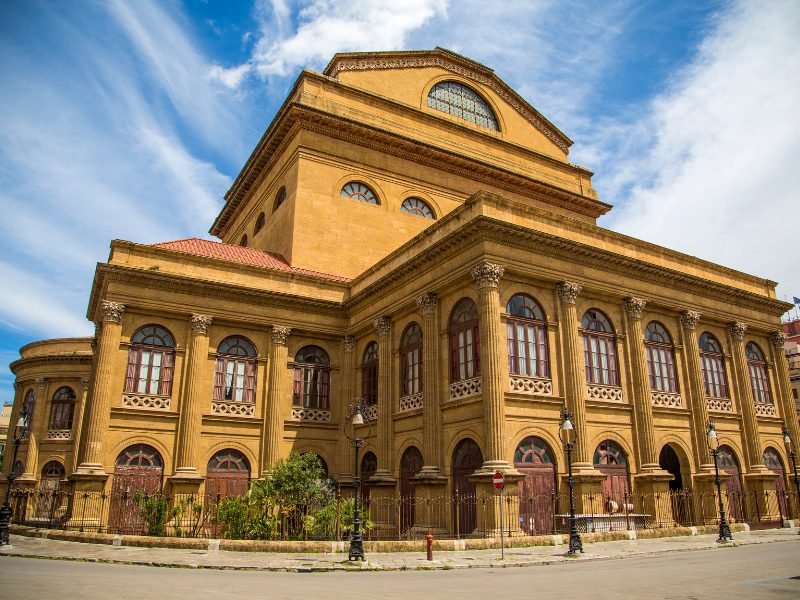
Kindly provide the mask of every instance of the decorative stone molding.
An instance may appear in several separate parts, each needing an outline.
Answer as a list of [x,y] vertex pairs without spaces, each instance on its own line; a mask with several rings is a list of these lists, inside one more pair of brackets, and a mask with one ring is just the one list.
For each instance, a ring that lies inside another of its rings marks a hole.
[[329,422],[331,418],[331,414],[329,410],[316,409],[306,408],[292,407],[291,415],[291,419],[296,421],[317,422]]
[[21,388],[21,383],[15,380],[13,383],[13,390],[14,388],[15,392],[20,390],[19,389]]
[[122,397],[122,405],[125,407],[167,411],[170,410],[170,398],[165,396],[158,396],[142,394],[124,393]]
[[699,312],[695,311],[685,310],[680,315],[680,321],[682,325],[685,329],[692,330],[696,329],[696,326],[701,316]]
[[768,403],[755,403],[755,411],[757,415],[764,416],[776,416],[776,410],[774,404]]
[[423,404],[423,395],[422,391],[417,393],[401,397],[399,401],[399,408],[400,412],[410,411],[418,408],[422,408]]
[[286,345],[287,339],[291,332],[291,328],[283,326],[277,325],[273,325],[271,332],[271,339],[274,344]]
[[426,316],[434,314],[438,304],[438,297],[433,293],[428,292],[420,296],[416,299],[416,303],[422,315]]
[[682,407],[682,399],[681,394],[669,392],[651,391],[651,395],[652,405],[673,408],[678,408]]
[[592,384],[587,384],[587,390],[588,398],[595,400],[618,402],[623,402],[623,393],[621,387]]
[[375,421],[377,417],[377,405],[371,405],[363,407],[362,411],[362,415],[366,420],[371,421]]
[[748,327],[747,323],[739,322],[732,322],[728,324],[728,329],[732,337],[736,340],[740,341],[744,339],[744,336]]
[[484,261],[481,263],[473,267],[471,271],[472,276],[479,288],[493,287],[497,287],[504,272],[504,267]]
[[194,334],[207,335],[208,331],[213,319],[211,316],[196,314],[192,314],[190,318],[191,327]]
[[770,339],[772,343],[776,348],[781,349],[785,347],[786,336],[785,332],[781,331],[775,331],[770,334]]
[[212,401],[211,412],[212,414],[216,414],[234,416],[252,417],[255,413],[255,405],[252,403],[223,401]]
[[449,399],[452,400],[464,398],[481,394],[482,392],[482,380],[480,376],[473,378],[459,381],[450,384],[449,389]]
[[34,380],[35,386],[41,390],[43,390],[46,388],[48,380],[47,378],[35,378]]
[[82,377],[80,381],[81,388],[85,390],[88,389],[90,378],[88,377]]
[[711,410],[723,412],[732,412],[732,402],[730,399],[710,397],[706,397],[707,406],[708,410]]
[[373,320],[373,326],[377,332],[379,336],[383,337],[389,335],[391,328],[391,318],[387,316],[383,316],[377,318]]
[[515,375],[509,375],[510,391],[528,395],[552,395],[552,380],[543,378],[539,378]]
[[51,440],[71,440],[71,430],[67,429],[65,430],[50,430],[47,432],[46,439]]
[[341,341],[341,345],[344,351],[348,353],[353,352],[355,344],[355,340],[353,336],[345,335]]
[[580,284],[573,282],[563,281],[557,284],[556,288],[560,299],[563,304],[575,304],[575,301],[582,288]]
[[624,309],[631,318],[637,319],[641,319],[642,312],[647,303],[647,301],[643,299],[634,297],[629,297],[624,300]]
[[119,324],[121,322],[125,307],[123,304],[105,300],[103,300],[100,306],[100,310],[102,314],[102,320],[105,322],[111,322]]

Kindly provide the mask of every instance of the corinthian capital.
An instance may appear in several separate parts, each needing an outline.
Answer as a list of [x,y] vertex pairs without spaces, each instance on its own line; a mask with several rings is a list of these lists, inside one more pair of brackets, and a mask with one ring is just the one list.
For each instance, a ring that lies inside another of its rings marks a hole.
[[81,386],[84,390],[88,388],[90,380],[90,378],[88,377],[82,377],[80,381]]
[[472,276],[479,288],[492,287],[497,287],[504,272],[504,267],[490,263],[488,261],[484,261],[474,267],[471,271]]
[[434,314],[434,312],[438,304],[438,297],[434,294],[429,292],[420,296],[416,299],[416,303],[422,315],[426,316]]
[[686,329],[690,330],[694,330],[701,316],[699,312],[686,310],[680,314],[680,319],[682,326]]
[[46,378],[35,378],[34,382],[37,387],[41,390],[43,390],[47,385],[48,379]]
[[354,348],[355,342],[353,336],[346,335],[342,338],[341,345],[345,352],[352,352]]
[[634,297],[630,297],[624,300],[624,308],[627,314],[631,317],[635,319],[641,319],[642,312],[647,303],[645,300],[638,298]]
[[556,287],[560,299],[563,304],[575,304],[576,298],[582,289],[581,285],[574,282],[563,281],[558,283]]
[[391,326],[391,321],[390,317],[386,316],[381,317],[377,318],[373,321],[373,325],[379,336],[385,336],[389,335],[390,330]]
[[291,332],[291,330],[289,327],[274,325],[271,330],[271,339],[274,344],[286,345],[287,339]]
[[744,336],[748,326],[746,323],[740,322],[732,322],[728,324],[728,329],[732,337],[736,340],[740,341],[744,339]]
[[775,347],[779,349],[783,349],[785,345],[786,337],[785,332],[781,331],[775,331],[770,334],[770,339],[772,343]]
[[103,300],[100,306],[100,310],[102,314],[102,320],[115,323],[120,323],[125,309],[123,304],[105,300]]
[[212,322],[212,317],[198,314],[194,314],[190,316],[190,321],[193,333],[198,334],[207,335],[210,326]]

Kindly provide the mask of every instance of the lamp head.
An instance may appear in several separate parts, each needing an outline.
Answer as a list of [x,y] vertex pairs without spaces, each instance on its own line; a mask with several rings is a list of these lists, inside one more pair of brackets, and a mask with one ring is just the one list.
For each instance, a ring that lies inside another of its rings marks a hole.
[[572,421],[572,414],[564,407],[561,412],[560,417],[561,421],[559,429],[559,437],[563,443],[568,444],[574,442],[576,437],[576,433],[574,425]]
[[717,434],[714,423],[709,421],[707,428],[707,439],[706,439],[708,447],[711,449],[718,447],[719,443],[718,435]]
[[788,447],[792,446],[791,445],[791,437],[790,437],[788,428],[784,425],[782,429],[783,438],[784,444]]
[[364,420],[362,412],[360,403],[354,407],[354,413],[352,419],[352,425],[364,425]]

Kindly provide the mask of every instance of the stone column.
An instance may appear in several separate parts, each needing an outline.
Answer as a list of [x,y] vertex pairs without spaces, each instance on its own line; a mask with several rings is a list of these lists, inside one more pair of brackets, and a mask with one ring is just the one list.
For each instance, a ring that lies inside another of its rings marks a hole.
[[203,384],[203,374],[207,366],[209,342],[208,331],[212,321],[212,317],[193,313],[190,318],[192,334],[189,347],[187,383],[181,405],[181,409],[174,474],[171,480],[174,493],[197,493],[203,478],[198,472],[197,442],[200,438],[202,421],[202,407],[210,402],[210,392]]
[[702,372],[702,368],[696,331],[696,326],[701,316],[699,312],[686,310],[681,313],[680,320],[682,326],[681,335],[689,379],[687,399],[692,416],[692,435],[696,465],[699,471],[712,472],[714,469],[706,443],[706,428],[708,420],[708,411]]
[[748,372],[744,341],[744,336],[748,326],[741,322],[732,322],[728,326],[732,351],[736,393],[743,422],[743,434],[748,470],[753,471],[763,471],[767,469],[763,464],[757,418],[755,411],[754,400]]
[[377,403],[377,444],[379,449],[378,468],[371,479],[371,483],[395,481],[392,475],[392,447],[392,435],[391,376],[391,319],[387,315],[374,320],[373,325],[379,336],[378,398]]
[[262,470],[264,475],[268,475],[271,467],[281,458],[281,442],[283,437],[284,419],[284,401],[283,394],[286,387],[286,376],[288,355],[287,338],[292,333],[289,327],[274,325],[271,331],[271,342],[269,364],[269,378],[266,411],[264,418],[263,449],[262,456]]
[[83,475],[105,475],[103,464],[105,459],[103,442],[107,434],[110,417],[111,395],[113,387],[113,376],[114,360],[119,348],[121,337],[121,323],[124,311],[124,304],[102,300],[100,308],[102,316],[102,325],[97,346],[97,355],[95,379],[88,411],[88,421],[86,431],[86,439],[81,442],[81,459],[76,474]]
[[[355,400],[353,390],[355,362],[354,357],[355,340],[352,336],[346,335],[341,339],[342,354],[343,358],[342,362],[340,414],[339,423],[344,424],[350,404]],[[352,482],[353,476],[353,448],[346,436],[340,434],[339,439],[339,483]]]
[[40,442],[45,439],[49,417],[49,408],[47,400],[48,394],[48,380],[44,378],[36,378],[35,383],[36,387],[33,419],[28,430],[27,441],[23,472],[18,479],[19,484],[24,486],[26,482],[34,483],[39,479],[39,475],[37,466]]

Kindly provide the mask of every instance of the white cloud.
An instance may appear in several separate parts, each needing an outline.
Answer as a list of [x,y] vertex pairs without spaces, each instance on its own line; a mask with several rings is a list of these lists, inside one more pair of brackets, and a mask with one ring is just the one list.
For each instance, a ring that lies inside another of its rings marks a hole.
[[619,142],[614,160],[618,166],[608,179],[608,187],[622,197],[605,197],[609,201],[625,200],[609,220],[614,229],[766,278],[780,280],[783,293],[798,295],[800,280],[794,246],[800,222],[793,179],[800,148],[800,5],[789,1],[758,4],[740,2],[719,17],[718,25],[702,43],[694,61],[679,74],[670,89],[652,102],[644,118],[616,129],[616,135],[643,136],[638,143]]

